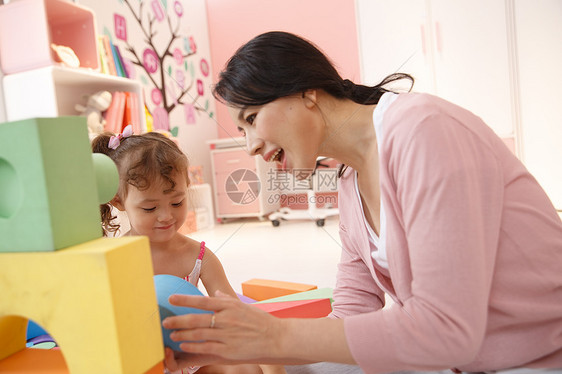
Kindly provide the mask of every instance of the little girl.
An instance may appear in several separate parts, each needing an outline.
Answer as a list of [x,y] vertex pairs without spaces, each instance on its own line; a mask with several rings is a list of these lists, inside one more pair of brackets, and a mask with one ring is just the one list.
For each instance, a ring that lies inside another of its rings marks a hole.
[[[117,195],[107,204],[101,205],[102,225],[105,234],[118,232],[120,226],[111,213],[112,206],[127,213],[131,230],[123,235],[141,235],[149,237],[154,274],[169,274],[185,279],[196,286],[200,278],[209,296],[213,296],[217,290],[236,298],[236,293],[230,285],[220,262],[213,252],[205,248],[204,242],[200,243],[183,235],[178,232],[186,218],[188,210],[188,159],[174,142],[162,134],[153,132],[133,136],[130,124],[121,134],[114,136],[109,133],[100,134],[92,142],[93,153],[103,153],[109,156],[117,166],[120,180]],[[203,367],[198,373],[210,372],[233,373],[262,373],[258,365],[237,365],[220,367]],[[196,368],[183,369],[182,373],[194,373]]]

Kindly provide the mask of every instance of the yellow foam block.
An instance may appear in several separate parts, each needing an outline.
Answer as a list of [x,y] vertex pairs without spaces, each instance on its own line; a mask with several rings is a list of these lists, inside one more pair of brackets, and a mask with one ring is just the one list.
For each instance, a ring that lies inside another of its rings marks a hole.
[[242,289],[243,295],[259,301],[305,291],[317,289],[317,286],[298,283],[261,279],[252,279],[242,283]]
[[125,237],[121,238],[101,238],[54,252],[0,253],[0,346],[0,360],[25,347],[25,329],[26,319],[32,319],[51,334],[61,348],[70,372],[87,374],[102,373],[145,373],[163,360],[164,356],[159,315],[154,287],[152,265],[148,240],[144,237]]

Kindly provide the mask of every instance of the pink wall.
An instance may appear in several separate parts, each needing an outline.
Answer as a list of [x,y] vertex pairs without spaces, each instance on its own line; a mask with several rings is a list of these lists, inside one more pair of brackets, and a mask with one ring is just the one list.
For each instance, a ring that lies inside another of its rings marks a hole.
[[[310,40],[322,49],[332,60],[343,77],[360,82],[360,69],[354,0],[206,0],[213,73],[216,81],[217,76],[233,53],[243,44],[260,33],[277,30],[292,32]],[[217,102],[218,133],[220,138],[240,136],[232,122],[224,105]]]

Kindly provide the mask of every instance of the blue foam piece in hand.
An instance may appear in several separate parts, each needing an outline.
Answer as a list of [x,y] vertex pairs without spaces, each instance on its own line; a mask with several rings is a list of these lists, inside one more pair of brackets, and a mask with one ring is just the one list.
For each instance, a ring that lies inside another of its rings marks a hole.
[[[160,315],[161,321],[170,316],[189,314],[212,314],[212,312],[193,308],[176,306],[169,303],[168,299],[171,295],[176,294],[193,295],[204,296],[195,286],[183,279],[172,275],[162,274],[154,275],[154,281],[156,294]],[[164,345],[176,351],[181,352],[179,345],[183,342],[176,342],[171,340],[169,335],[173,330],[165,329],[162,325],[162,330]]]
[[27,340],[29,340],[38,336],[47,334],[47,332],[40,326],[30,319],[28,322],[27,333]]

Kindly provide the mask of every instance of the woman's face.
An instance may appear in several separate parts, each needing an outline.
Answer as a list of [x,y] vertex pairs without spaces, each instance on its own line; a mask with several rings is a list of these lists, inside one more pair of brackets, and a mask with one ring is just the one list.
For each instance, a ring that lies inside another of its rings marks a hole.
[[243,109],[230,107],[229,111],[231,116],[241,133],[245,136],[248,153],[253,156],[260,155],[268,162],[277,162],[283,170],[293,173],[296,178],[303,179],[310,175],[315,168],[320,146],[323,140],[324,134],[323,120],[315,104],[315,93],[305,93],[304,98],[301,94],[280,98],[264,105],[250,107]]

